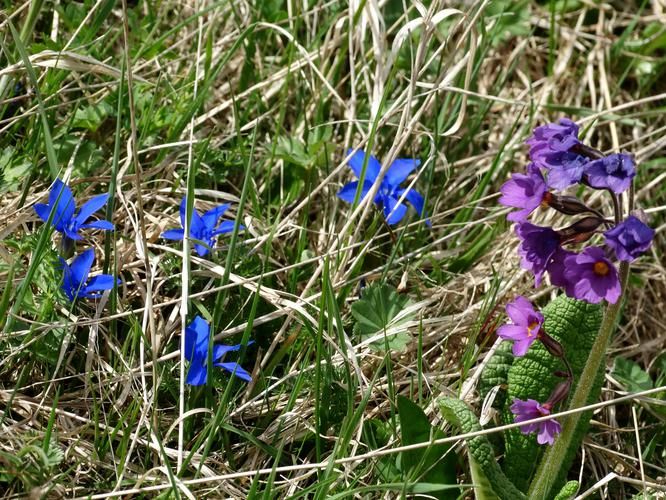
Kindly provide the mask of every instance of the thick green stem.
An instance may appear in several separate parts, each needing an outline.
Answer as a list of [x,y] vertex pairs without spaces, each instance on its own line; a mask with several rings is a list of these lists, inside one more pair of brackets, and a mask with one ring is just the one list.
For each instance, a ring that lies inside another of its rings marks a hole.
[[[600,327],[599,334],[590,352],[587,362],[578,382],[570,404],[569,409],[581,408],[587,405],[598,373],[602,366],[608,346],[616,325],[616,321],[622,304],[627,283],[628,271],[628,263],[622,262],[620,266],[620,281],[622,285],[623,295],[615,304],[609,304]],[[565,417],[562,422],[562,431],[553,444],[545,453],[529,490],[528,498],[538,500],[546,500],[553,497],[551,492],[572,442],[577,425],[584,411]]]

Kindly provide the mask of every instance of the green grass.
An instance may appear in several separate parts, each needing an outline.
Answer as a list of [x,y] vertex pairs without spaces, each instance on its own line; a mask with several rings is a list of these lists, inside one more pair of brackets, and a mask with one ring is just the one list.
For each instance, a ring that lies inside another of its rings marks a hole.
[[[524,142],[534,126],[567,115],[581,122],[590,144],[604,151],[619,149],[635,152],[640,163],[635,199],[658,232],[654,249],[633,267],[631,295],[612,348],[615,355],[632,360],[663,386],[665,182],[666,38],[648,2],[627,3],[622,10],[600,12],[581,2],[422,2],[432,15],[450,6],[461,9],[434,27],[414,29],[392,53],[397,33],[420,13],[410,2],[361,2],[359,11],[339,2],[159,2],[102,0],[2,2],[0,53],[0,347],[0,489],[8,499],[30,494],[73,497],[125,495],[177,497],[330,498],[431,495],[441,498],[469,497],[471,480],[463,450],[452,448],[456,460],[434,459],[428,436],[453,437],[456,431],[444,425],[433,401],[440,396],[463,395],[478,411],[482,405],[471,383],[495,341],[492,327],[502,321],[503,305],[518,293],[544,303],[551,291],[536,290],[519,267],[515,238],[496,200],[500,184],[527,163]],[[584,465],[584,490],[623,463],[624,476],[609,483],[610,498],[625,498],[641,490],[641,465],[648,483],[657,483],[665,468],[664,415],[658,404],[635,403],[636,421],[627,402],[594,419]],[[108,191],[106,218],[116,223],[115,232],[88,231],[75,249],[96,248],[95,270],[118,275],[123,283],[103,299],[69,303],[61,289],[57,263],[60,236],[37,218],[31,205],[44,201],[52,180],[66,176],[78,202]],[[345,204],[335,194],[352,176],[344,161],[348,147],[371,150],[384,164],[398,157],[420,158],[423,166],[405,182],[424,194],[432,229],[411,209],[403,222],[390,228],[374,204]],[[186,387],[181,353],[182,329],[197,313],[208,319],[218,342],[251,344],[235,358],[254,375],[248,385],[215,369],[208,386]],[[178,204],[187,193],[189,211],[231,202],[230,215],[247,228],[220,237],[216,250],[203,261],[181,244],[160,239],[161,232],[179,225]],[[399,330],[409,341],[400,349],[392,347],[390,326],[381,342],[367,342],[351,309],[369,288],[382,285],[398,292],[412,308]],[[402,395],[417,404],[434,429],[424,428],[421,451],[411,456],[398,447],[416,442],[405,433],[408,407],[397,404]],[[438,470],[454,471],[460,487],[438,490],[432,486]],[[611,377],[606,386],[608,400],[627,388]],[[561,226],[564,220],[545,215],[544,219]]]

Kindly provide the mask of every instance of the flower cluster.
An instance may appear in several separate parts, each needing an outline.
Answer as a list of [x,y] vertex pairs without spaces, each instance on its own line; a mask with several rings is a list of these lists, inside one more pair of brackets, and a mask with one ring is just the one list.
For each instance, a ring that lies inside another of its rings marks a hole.
[[[186,328],[185,335],[185,357],[190,364],[186,380],[187,384],[196,386],[206,384],[208,377],[208,362],[210,349],[210,358],[214,366],[219,367],[247,382],[251,381],[251,375],[236,362],[223,362],[226,353],[240,350],[241,345],[231,345],[215,344],[210,347],[210,325],[198,314]],[[247,345],[253,344],[251,340]]]
[[[519,209],[508,214],[506,219],[517,223],[515,231],[520,240],[519,252],[522,267],[535,275],[535,286],[539,286],[545,273],[549,275],[552,284],[562,288],[569,297],[594,303],[604,300],[614,304],[622,294],[619,273],[611,259],[613,253],[618,260],[631,262],[648,249],[655,232],[634,214],[622,220],[622,214],[617,213],[611,220],[574,197],[561,195],[554,192],[578,184],[608,191],[614,200],[614,206],[620,206],[618,196],[628,190],[636,173],[636,166],[632,156],[623,153],[604,155],[581,142],[578,137],[579,127],[569,119],[562,119],[558,122],[538,127],[527,141],[531,161],[525,174],[515,173],[501,188],[500,204]],[[570,226],[560,230],[539,226],[526,220],[540,206],[545,208],[549,207],[567,215],[587,215]],[[603,231],[605,246],[590,246],[577,252],[565,247],[585,242]],[[618,221],[611,225],[610,220]]]
[[[398,186],[420,165],[420,160],[416,159],[398,158],[391,163],[384,177],[374,198],[374,203],[381,207],[386,221],[390,225],[395,225],[403,219],[409,208],[399,199],[403,198],[411,204],[420,216],[424,216],[424,197],[414,189],[403,189]],[[366,197],[374,184],[381,170],[381,164],[375,156],[366,154],[362,149],[350,156],[349,165],[355,175],[359,180],[345,184],[337,194],[339,198],[349,203],[353,203],[360,185],[360,200]],[[362,185],[360,179],[362,178],[363,168],[367,162]],[[349,148],[347,155],[352,154],[353,150]],[[425,223],[430,225],[429,219]]]
[[[605,155],[582,143],[578,136],[579,128],[572,120],[562,119],[557,123],[537,127],[528,141],[530,161],[525,173],[515,173],[501,188],[500,204],[517,209],[509,213],[506,219],[516,223],[515,231],[520,240],[519,252],[521,267],[532,272],[538,288],[547,272],[552,284],[563,289],[568,297],[597,304],[603,300],[616,304],[622,293],[619,273],[611,258],[613,254],[617,260],[631,262],[649,249],[655,232],[634,214],[624,218],[620,211],[622,194],[629,190],[637,171],[633,157],[625,153]],[[573,380],[573,374],[560,343],[548,335],[543,328],[544,318],[527,299],[519,296],[505,308],[512,323],[499,327],[498,336],[513,343],[513,355],[524,356],[535,341],[540,340],[550,354],[562,360],[566,367],[565,381],[559,384],[543,404],[535,400],[514,400],[510,408],[518,423],[549,415],[554,406],[566,398]],[[597,189],[606,189],[612,198],[615,213],[611,219],[574,197],[563,195],[556,192],[578,184]],[[533,224],[527,220],[538,207],[554,209],[566,215],[581,217],[569,226],[558,230]],[[525,435],[536,431],[538,444],[552,444],[561,427],[554,418],[520,426]],[[587,242],[601,232],[606,246],[592,245],[576,251],[569,247]]]
[[[84,239],[79,233],[82,229],[92,228],[106,230],[113,230],[114,226],[111,222],[104,220],[89,221],[93,214],[103,207],[108,202],[108,194],[98,195],[82,205],[80,209],[76,212],[76,204],[71,190],[61,179],[56,179],[49,193],[48,204],[35,204],[34,209],[40,219],[52,226],[63,235],[63,248],[68,248],[75,241]],[[63,257],[59,257],[63,274],[62,289],[70,301],[80,298],[98,298],[102,292],[112,288],[121,281],[108,274],[101,274],[88,279],[95,256],[93,248],[89,248],[74,258],[70,265]]]

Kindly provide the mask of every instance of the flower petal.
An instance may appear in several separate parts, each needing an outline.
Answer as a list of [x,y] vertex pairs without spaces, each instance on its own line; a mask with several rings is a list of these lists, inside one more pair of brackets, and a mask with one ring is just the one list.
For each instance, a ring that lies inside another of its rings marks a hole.
[[201,218],[205,226],[209,230],[213,230],[217,224],[217,222],[222,215],[230,208],[230,204],[223,204],[204,213]]
[[195,359],[190,365],[186,379],[186,383],[189,385],[197,386],[205,384],[207,380],[207,366],[199,359]]
[[[349,165],[356,177],[360,179],[366,157],[366,153],[362,150],[358,150],[349,160]],[[381,165],[377,158],[371,155],[370,154],[367,160],[367,164],[364,181],[369,181],[372,183],[377,177],[381,168]],[[349,148],[346,155],[351,155],[353,149]]]
[[239,378],[248,382],[252,381],[251,375],[237,363],[233,362],[228,362],[224,363],[215,363],[215,365],[224,369]]
[[83,224],[96,212],[104,206],[107,203],[109,196],[108,192],[94,197],[84,204],[80,209],[74,220],[75,225],[79,226]]
[[208,322],[204,320],[201,316],[197,315],[191,323],[186,327],[185,334],[185,357],[188,361],[192,361],[195,359],[206,359],[208,354],[208,349],[210,326]]
[[70,266],[72,274],[72,284],[73,288],[79,288],[84,289],[83,285],[87,281],[90,270],[94,261],[94,249],[89,248],[76,257]]
[[184,236],[184,229],[171,229],[162,233],[161,237],[165,239],[174,240],[182,240]]
[[120,285],[120,280],[115,278],[111,275],[104,274],[100,274],[91,278],[87,285],[85,285],[82,291],[84,296],[90,296],[96,292],[108,290],[112,289],[116,283]]
[[416,159],[402,158],[398,158],[390,165],[385,176],[385,181],[391,186],[397,186],[405,180],[409,175],[413,171],[421,164],[420,160]]
[[115,228],[114,224],[106,220],[98,220],[79,226],[82,228],[91,228],[105,230],[114,230]]
[[[353,203],[359,183],[359,181],[354,181],[344,185],[337,194],[338,197],[344,201],[349,203]],[[358,201],[363,200],[370,190],[372,186],[372,182],[365,181],[363,185],[361,193]]]
[[398,204],[398,200],[392,196],[385,196],[383,200],[383,210],[386,220],[389,225],[393,225],[399,223],[404,217],[406,215],[407,209],[406,205],[403,203]]
[[62,232],[62,228],[66,225],[68,225],[72,218],[75,210],[75,203],[71,189],[59,179],[56,180],[49,194],[49,205],[55,212],[53,219],[53,226],[58,230]]
[[412,205],[419,215],[419,216],[423,217],[424,213],[424,197],[414,189],[405,190],[403,189],[398,189],[396,192],[397,199],[398,198],[402,197],[403,193],[406,191],[405,199]]
[[[229,233],[233,231],[235,223],[235,221],[227,220],[223,220],[219,225],[213,232],[212,235],[215,236],[221,234]],[[245,229],[245,225],[239,224],[239,231]]]

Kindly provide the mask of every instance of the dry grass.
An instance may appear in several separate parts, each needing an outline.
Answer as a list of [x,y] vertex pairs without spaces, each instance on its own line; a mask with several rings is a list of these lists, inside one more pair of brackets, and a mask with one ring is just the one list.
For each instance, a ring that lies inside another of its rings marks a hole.
[[[108,2],[96,1],[87,9],[88,19],[77,33],[47,1],[26,40],[43,101],[42,110],[10,32],[4,31],[3,85],[26,82],[27,91],[5,93],[4,103],[21,107],[1,117],[2,147],[13,147],[9,158],[32,158],[28,174],[6,189],[0,203],[0,275],[10,295],[22,282],[35,255],[37,220],[31,205],[44,199],[50,182],[39,116],[47,117],[62,176],[69,176],[78,200],[115,187],[114,234],[107,242],[99,232],[90,239],[100,261],[123,276],[118,295],[72,307],[56,297],[47,267],[55,255],[47,251],[28,302],[0,337],[0,450],[7,497],[32,496],[109,498],[166,489],[188,498],[315,495],[305,490],[326,476],[329,494],[380,483],[376,467],[381,456],[398,456],[399,434],[376,448],[362,431],[369,421],[391,422],[398,393],[422,402],[432,423],[441,420],[433,400],[442,395],[461,395],[479,410],[475,382],[494,339],[490,326],[501,320],[501,306],[518,292],[540,301],[557,291],[532,288],[531,278],[519,269],[515,238],[497,205],[496,192],[509,173],[527,163],[523,142],[535,125],[567,114],[583,124],[587,142],[604,151],[631,150],[641,162],[635,202],[649,214],[658,233],[651,255],[640,260],[611,354],[634,360],[657,380],[664,352],[666,190],[663,186],[666,146],[664,47],[643,54],[636,48],[650,24],[666,22],[666,14],[656,1],[637,14],[633,4],[582,4],[562,13],[537,4],[516,8],[525,17],[508,23],[492,1],[416,3],[406,11],[393,2],[315,3],[310,9],[287,1],[285,15],[273,17],[264,3],[194,1],[114,6],[94,33],[87,27]],[[666,468],[663,455],[642,461],[635,433],[643,447],[664,432],[663,411],[654,424],[654,405],[663,405],[663,393],[620,400],[628,389],[609,373],[593,425],[571,475],[603,498],[625,498],[651,484],[662,492]],[[424,165],[408,183],[427,194],[432,231],[414,217],[391,231],[369,202],[352,209],[334,195],[349,174],[345,152],[348,147],[373,149],[386,167],[395,157],[418,156]],[[203,307],[215,316],[216,339],[236,339],[250,332],[258,344],[244,363],[255,379],[249,386],[219,384],[196,394],[184,385],[179,351],[183,324]],[[349,309],[360,283],[386,280],[412,299],[414,342],[388,361],[351,333]],[[178,206],[190,180],[200,211],[228,201],[247,227],[235,243],[225,238],[214,260],[201,259],[159,239],[164,230],[178,225]],[[313,380],[323,370],[341,409],[350,401],[361,410],[358,420],[341,419],[319,437],[323,451],[318,460],[314,445],[319,413]],[[74,123],[77,111],[109,106],[95,130]],[[54,360],[46,362],[34,353],[51,332],[62,332]],[[312,138],[326,130],[330,136],[306,154],[306,166],[297,165],[294,143],[316,145]],[[4,25],[26,26],[29,5],[7,9]],[[202,439],[212,421],[223,436],[212,450]],[[57,449],[64,456],[51,468],[40,451]],[[49,38],[68,52],[64,54],[35,45]],[[316,331],[321,333],[323,359],[316,358]],[[559,225],[563,220],[544,213],[543,219]]]

